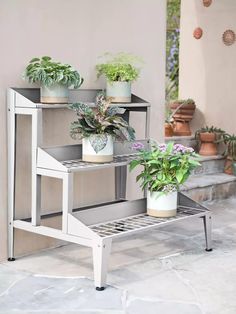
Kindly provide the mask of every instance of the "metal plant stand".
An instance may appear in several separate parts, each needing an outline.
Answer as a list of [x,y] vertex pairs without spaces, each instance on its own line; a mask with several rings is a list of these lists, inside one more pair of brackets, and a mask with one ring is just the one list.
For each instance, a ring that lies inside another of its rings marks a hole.
[[[132,150],[130,142],[121,143],[117,141],[114,145],[114,162],[100,164],[81,162],[82,150],[81,144],[46,148],[43,148],[41,139],[42,129],[42,110],[49,108],[66,108],[62,105],[49,105],[39,104],[39,89],[8,89],[8,106],[9,168],[9,260],[14,260],[14,227],[27,231],[91,247],[93,251],[94,275],[95,286],[97,290],[103,290],[106,284],[107,266],[113,238],[161,226],[183,220],[198,217],[203,218],[206,238],[206,249],[211,251],[211,211],[179,192],[177,217],[167,218],[156,218],[146,215],[146,198],[132,201],[126,201],[126,187],[127,165],[136,155]],[[19,220],[14,219],[15,213],[15,160],[16,114],[26,114],[32,116],[32,193],[31,218]],[[75,173],[83,171],[90,171],[98,169],[115,167],[115,192],[116,198],[114,202],[73,209],[73,177]],[[62,180],[63,184],[62,210],[53,215],[62,215],[62,230],[41,225],[41,220],[49,217],[49,215],[41,215],[41,176],[57,178]],[[141,111],[146,113],[146,139],[141,141],[148,150],[150,148],[149,133],[150,104],[133,95],[131,104],[120,105],[129,111]],[[81,90],[71,92],[71,101],[84,101],[93,105],[97,90]]]

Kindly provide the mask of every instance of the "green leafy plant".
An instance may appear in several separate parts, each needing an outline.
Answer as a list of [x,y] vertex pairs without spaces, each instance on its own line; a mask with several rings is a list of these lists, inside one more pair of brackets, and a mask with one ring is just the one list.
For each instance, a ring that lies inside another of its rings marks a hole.
[[141,186],[143,189],[148,188],[148,190],[155,192],[159,191],[160,192],[167,193],[178,190],[180,185],[184,183],[195,168],[201,164],[197,161],[198,156],[191,147],[186,147],[180,144],[175,144],[171,142],[166,144],[153,145],[151,150],[145,150],[138,146],[139,153],[137,159],[130,162],[130,170],[132,170],[138,166],[142,166],[143,170],[137,177],[136,180],[141,182]]
[[192,104],[196,103],[195,102],[193,99],[189,98],[184,100],[179,99],[173,100],[172,103],[175,103],[183,105]]
[[199,129],[195,132],[195,139],[199,141],[200,139],[200,134],[203,133],[215,133],[217,137],[217,138],[215,142],[217,142],[222,138],[225,133],[225,131],[220,128],[214,127],[215,126],[208,127],[210,126],[207,126],[203,127]]
[[167,0],[167,22],[166,45],[166,97],[167,101],[178,97],[179,83],[179,52],[180,30],[180,14],[181,0]]
[[121,108],[117,106],[110,106],[111,99],[106,99],[104,93],[99,93],[96,98],[96,103],[94,108],[84,103],[76,103],[69,106],[69,108],[75,111],[77,115],[77,120],[71,123],[71,127],[70,132],[72,138],[79,138],[79,139],[88,137],[92,146],[96,152],[100,151],[106,146],[108,139],[108,135],[112,136],[118,140],[126,140],[131,141],[135,139],[135,131],[120,115],[124,114],[125,109]]
[[73,69],[71,65],[53,61],[51,57],[47,56],[43,56],[42,58],[33,58],[29,63],[24,73],[23,77],[29,81],[30,83],[34,83],[38,82],[45,86],[51,86],[55,84],[60,84],[69,87],[73,86],[75,88],[79,88],[83,82],[83,78],[80,76],[79,72]]
[[226,148],[224,152],[224,156],[226,156],[230,158],[234,161],[236,161],[236,135],[234,134],[230,135],[232,134],[225,133],[223,136],[223,139],[221,140],[226,146]]
[[141,58],[138,57],[131,54],[121,52],[116,54],[107,53],[103,55],[104,62],[96,65],[97,76],[98,78],[103,75],[106,77],[107,81],[111,83],[116,81],[127,82],[132,82],[138,79],[140,73],[140,69],[138,66],[143,63]]

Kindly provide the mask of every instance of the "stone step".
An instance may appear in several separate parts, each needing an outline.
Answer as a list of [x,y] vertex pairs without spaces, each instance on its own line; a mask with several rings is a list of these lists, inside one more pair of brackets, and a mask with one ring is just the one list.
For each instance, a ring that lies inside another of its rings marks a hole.
[[215,173],[217,174],[212,174],[194,175],[189,178],[185,184],[181,187],[181,191],[182,191],[193,199],[200,202],[207,201],[207,200],[224,199],[232,196],[236,196],[236,177],[234,176],[228,175],[224,173]]
[[224,172],[224,169],[225,159],[222,155],[218,155],[216,156],[201,156],[199,162],[200,160],[201,165],[194,170],[193,175],[210,174],[220,173]]
[[174,136],[172,137],[165,137],[165,143],[172,142],[179,144],[181,144],[185,146],[194,148],[195,151],[197,148],[197,142],[194,136]]

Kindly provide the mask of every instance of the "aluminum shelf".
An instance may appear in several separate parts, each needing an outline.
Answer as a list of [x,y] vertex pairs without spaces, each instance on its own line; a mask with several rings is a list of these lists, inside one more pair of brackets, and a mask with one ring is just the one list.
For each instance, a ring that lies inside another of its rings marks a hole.
[[[16,93],[16,108],[24,108],[47,109],[62,109],[68,108],[68,104],[48,104],[40,103],[40,88],[12,88]],[[80,89],[76,90],[69,90],[69,103],[84,102],[93,107],[95,106],[95,99],[98,92],[101,92],[101,89]],[[143,108],[147,108],[150,107],[150,103],[139,97],[133,94],[132,94],[130,103],[113,103],[110,105],[115,105],[128,109],[126,110],[139,111]]]
[[126,217],[128,218],[116,220],[105,223],[89,226],[91,230],[98,234],[101,238],[112,238],[120,236],[124,236],[128,234],[140,231],[163,226],[164,225],[177,222],[178,221],[189,218],[200,217],[205,216],[206,213],[210,213],[208,209],[202,209],[182,207],[180,205],[177,210],[177,214],[175,217],[165,218],[160,218],[152,217],[146,214],[147,213]]
[[[82,144],[63,146],[44,148],[38,148],[37,161],[37,168],[47,169],[49,170],[69,172],[75,172],[89,170],[94,170],[104,168],[116,167],[128,165],[131,161],[137,157],[137,153],[132,148],[132,142],[114,142],[114,160],[111,162],[102,163],[98,163],[86,162],[82,161]],[[151,144],[151,140],[137,140],[144,145],[145,148],[149,149]]]

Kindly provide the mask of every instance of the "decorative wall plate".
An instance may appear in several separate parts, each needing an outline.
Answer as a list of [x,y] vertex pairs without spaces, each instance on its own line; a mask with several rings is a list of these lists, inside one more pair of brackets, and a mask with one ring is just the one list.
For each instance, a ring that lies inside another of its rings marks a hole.
[[235,43],[236,37],[235,32],[232,30],[226,30],[223,34],[222,39],[225,45],[229,46]]
[[205,7],[209,7],[212,3],[212,0],[203,0],[203,4]]
[[195,39],[200,39],[201,38],[203,34],[203,30],[199,27],[195,29],[193,33],[193,35]]

